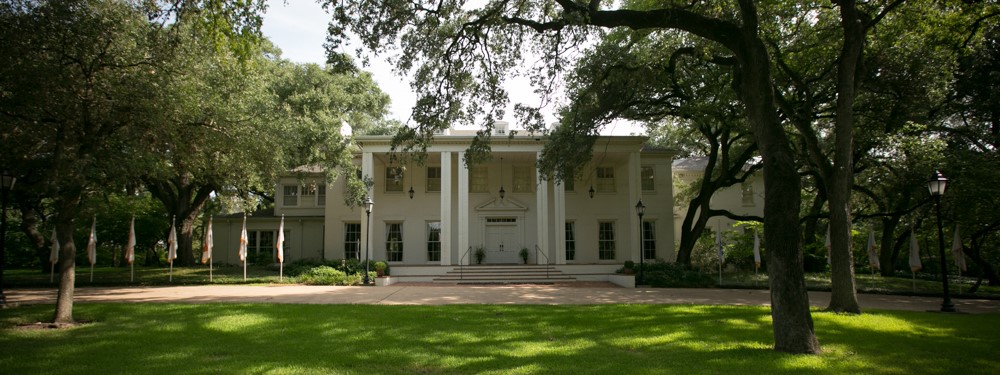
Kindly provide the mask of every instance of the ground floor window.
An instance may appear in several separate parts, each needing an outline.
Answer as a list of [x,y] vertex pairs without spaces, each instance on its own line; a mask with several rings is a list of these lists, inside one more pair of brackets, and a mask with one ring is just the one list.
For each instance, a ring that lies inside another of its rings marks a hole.
[[615,260],[615,233],[614,222],[609,221],[599,222],[598,244],[599,256],[599,260]]
[[655,227],[655,221],[643,221],[642,226],[642,241],[643,259],[656,259],[656,250]]
[[269,264],[273,256],[274,237],[274,233],[270,231],[247,231],[248,241],[247,249],[248,259],[252,264]]
[[344,259],[360,259],[361,233],[361,227],[360,223],[345,223],[344,226]]
[[569,261],[575,260],[575,222],[565,222],[565,242],[566,260]]
[[427,222],[427,257],[428,261],[440,261],[441,253],[441,243],[440,239],[441,231],[441,223],[438,221]]
[[403,246],[402,223],[386,223],[386,238],[387,260],[394,262],[403,261]]

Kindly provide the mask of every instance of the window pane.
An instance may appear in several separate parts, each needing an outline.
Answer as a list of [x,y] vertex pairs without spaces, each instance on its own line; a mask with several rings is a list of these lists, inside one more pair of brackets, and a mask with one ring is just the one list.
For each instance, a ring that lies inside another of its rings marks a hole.
[[322,184],[317,186],[317,206],[325,206],[326,195],[326,191],[327,187],[325,184]]
[[470,192],[475,193],[488,193],[488,170],[486,166],[477,166],[469,170],[470,174],[469,178]]
[[599,222],[599,259],[604,260],[611,260],[615,259],[614,222]]
[[441,186],[441,167],[427,167],[427,192],[440,192]]
[[360,259],[361,233],[361,227],[360,223],[345,223],[344,254],[344,259]]
[[741,186],[742,194],[742,202],[743,206],[754,206],[754,191],[753,186],[751,182],[743,182]]
[[298,206],[298,186],[289,186],[287,185],[283,187],[283,204],[286,206]]
[[655,228],[655,222],[651,221],[644,221],[642,224],[643,228],[642,233],[643,237],[642,241],[643,255],[643,259],[656,259],[656,251]]
[[401,261],[403,260],[402,223],[386,223],[386,245],[388,261]]
[[402,170],[397,167],[385,167],[385,192],[403,192],[403,179]]
[[440,261],[441,251],[440,235],[441,229],[441,223],[436,221],[434,222],[428,222],[427,227],[428,238],[427,241],[427,253],[428,261]]
[[565,237],[566,261],[575,260],[575,222],[565,222]]
[[614,167],[597,167],[597,173],[596,190],[599,192],[615,192],[615,186]]
[[513,191],[520,193],[528,193],[532,192],[532,187],[533,183],[532,172],[534,168],[529,166],[513,166]]
[[654,168],[651,166],[642,166],[641,169],[641,186],[643,191],[654,191],[655,189]]

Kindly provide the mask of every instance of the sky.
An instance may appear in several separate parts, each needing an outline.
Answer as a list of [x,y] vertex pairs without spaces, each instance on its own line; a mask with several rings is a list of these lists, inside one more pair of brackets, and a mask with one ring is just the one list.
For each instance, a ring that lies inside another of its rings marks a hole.
[[[268,9],[264,16],[262,31],[282,52],[282,57],[295,62],[325,64],[325,51],[323,47],[330,18],[314,0],[268,0]],[[391,97],[390,117],[406,123],[409,118],[416,98],[409,86],[409,78],[397,76],[392,70],[392,66],[381,57],[371,58],[369,66],[361,68],[369,71],[381,89]],[[644,133],[642,127],[622,122],[606,128],[601,134],[627,135],[634,133]],[[507,88],[512,97],[535,96],[526,80],[509,83]],[[512,111],[507,109],[508,118],[503,119],[513,124]],[[556,120],[549,114],[546,119],[550,123]],[[353,49],[344,50],[353,56]]]

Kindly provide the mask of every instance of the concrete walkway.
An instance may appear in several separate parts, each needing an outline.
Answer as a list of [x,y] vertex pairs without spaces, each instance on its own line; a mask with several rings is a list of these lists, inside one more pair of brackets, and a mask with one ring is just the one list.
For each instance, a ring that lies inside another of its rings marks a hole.
[[[189,303],[230,302],[311,304],[441,305],[450,304],[713,304],[736,305],[769,305],[769,292],[764,290],[714,289],[672,289],[648,288],[628,289],[601,283],[591,283],[585,286],[551,285],[439,286],[398,284],[386,287],[277,285],[271,286],[243,286],[221,285],[162,287],[78,287],[75,292],[75,301],[80,303],[97,302],[166,302]],[[859,298],[863,308],[870,309],[925,311],[936,311],[940,309],[941,298],[861,294]],[[8,289],[6,293],[8,302],[23,304],[55,303],[55,289]],[[955,299],[954,303],[962,313],[1000,313],[1000,301],[989,300]],[[829,292],[810,292],[810,304],[824,308],[829,302]]]

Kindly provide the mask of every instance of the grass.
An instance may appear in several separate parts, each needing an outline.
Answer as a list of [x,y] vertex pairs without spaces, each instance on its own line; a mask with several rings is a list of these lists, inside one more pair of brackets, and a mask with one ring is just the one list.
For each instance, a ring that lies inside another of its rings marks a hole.
[[[898,277],[884,277],[880,275],[862,274],[855,274],[856,286],[859,293],[938,296],[942,294],[942,281],[927,275],[918,275],[917,279]],[[952,274],[949,279],[951,297],[976,298],[1000,298],[1000,287],[990,287],[984,281],[975,294],[967,293],[975,283],[977,279],[965,277],[958,278]],[[768,279],[766,274],[740,273],[724,273],[721,287],[728,288],[767,288]],[[830,273],[806,273],[805,278],[807,288],[811,290],[830,291]]]
[[433,306],[220,304],[77,304],[75,317],[92,323],[64,330],[24,330],[13,325],[48,319],[52,306],[28,306],[0,311],[0,368],[11,374],[174,373],[343,374],[445,374],[492,373],[500,374],[601,373],[657,374],[780,373],[972,374],[1000,372],[1000,359],[994,350],[1000,343],[1000,315],[967,315],[881,311],[853,316],[814,311],[815,328],[825,352],[817,356],[788,355],[771,351],[771,327],[768,309],[760,307],[666,305],[523,306],[467,305]]
[[[170,269],[166,267],[155,267],[135,266],[134,281],[130,281],[130,269],[126,267],[95,267],[93,273],[93,282],[90,281],[90,269],[88,265],[76,266],[76,286],[139,286],[172,285],[233,284],[264,284],[279,283],[279,273],[277,269],[261,266],[247,266],[247,281],[243,279],[243,266],[215,265],[212,272],[211,283],[208,266],[174,267],[172,273],[172,281],[170,281]],[[33,270],[19,269],[21,270],[5,270],[4,285],[10,287],[57,287],[59,280],[57,274],[54,282],[50,282],[50,273]],[[294,283],[294,278],[289,277],[287,268],[282,283]]]

